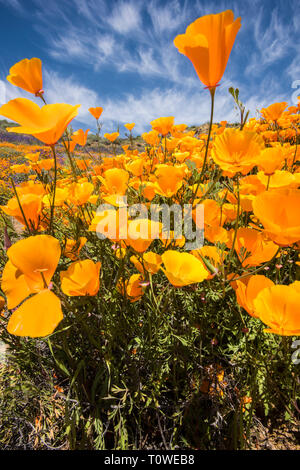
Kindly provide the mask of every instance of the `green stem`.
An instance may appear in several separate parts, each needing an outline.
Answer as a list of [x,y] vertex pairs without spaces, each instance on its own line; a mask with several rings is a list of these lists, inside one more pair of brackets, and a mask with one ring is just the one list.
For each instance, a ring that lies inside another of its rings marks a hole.
[[214,108],[214,104],[215,92],[216,88],[215,87],[209,89],[211,97],[211,111],[209,128],[206,146],[205,155],[203,163],[202,170],[200,176],[200,182],[205,172],[208,154],[210,140],[212,127],[213,121]]
[[230,257],[233,254],[236,240],[237,236],[238,226],[239,221],[240,203],[240,198],[239,183],[239,179],[237,175],[237,194],[238,198],[237,211],[236,219],[234,236],[231,249],[230,252]]
[[57,161],[55,149],[54,145],[51,146],[54,160],[54,173],[53,192],[53,197],[51,206],[51,210],[50,215],[51,213],[50,219],[50,223],[49,227],[50,233],[52,232],[52,228],[54,216],[55,199],[56,193],[57,173]]
[[73,160],[71,154],[67,145],[63,137],[61,138],[67,154],[70,164],[74,179],[76,182],[77,177],[76,168],[75,168]]
[[11,177],[11,181],[14,192],[23,218],[29,233],[31,232],[28,222],[22,207],[18,194],[16,190],[16,188],[13,180]]
[[212,126],[213,122],[214,106],[214,100],[216,87],[209,89],[211,97],[211,111],[209,129],[207,138],[205,154],[203,162],[203,164],[198,183],[195,191],[192,197],[192,205],[193,203],[195,198],[204,174],[205,172],[208,154],[210,139]]

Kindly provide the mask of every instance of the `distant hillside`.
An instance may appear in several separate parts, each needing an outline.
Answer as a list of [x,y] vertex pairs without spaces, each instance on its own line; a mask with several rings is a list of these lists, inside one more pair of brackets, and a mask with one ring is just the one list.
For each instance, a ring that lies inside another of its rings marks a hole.
[[6,130],[7,127],[19,127],[19,125],[10,121],[4,120],[0,120],[0,142],[4,142],[2,141],[18,144],[39,144],[40,142],[32,136],[27,135],[8,132]]
[[[40,141],[32,136],[14,133],[5,131],[7,127],[16,127],[19,125],[6,120],[0,120],[0,142],[3,141],[17,144],[19,143],[37,145],[41,144]],[[87,140],[87,149],[96,151],[99,150],[103,153],[108,154],[112,154],[112,147],[110,142],[105,137],[101,137],[98,143],[98,138],[95,134],[89,133]],[[207,122],[198,126],[189,126],[186,130],[194,130],[196,136],[203,133],[207,133],[209,125]],[[128,137],[118,138],[115,142],[117,154],[122,153],[122,146],[126,145],[130,145],[130,141]],[[145,147],[145,143],[140,135],[133,138],[134,147],[140,151],[142,151]],[[234,127],[239,126],[238,122],[233,124],[228,124],[227,127]]]

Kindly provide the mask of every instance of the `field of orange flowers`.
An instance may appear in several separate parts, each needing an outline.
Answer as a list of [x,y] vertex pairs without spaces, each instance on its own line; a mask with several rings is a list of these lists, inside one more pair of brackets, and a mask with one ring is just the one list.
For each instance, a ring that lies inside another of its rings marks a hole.
[[[7,347],[7,362],[0,368],[1,409],[0,443],[3,448],[23,448],[18,433],[26,434],[26,448],[97,449],[251,449],[260,446],[257,430],[284,424],[294,426],[300,416],[299,367],[296,348],[300,329],[300,283],[299,279],[300,217],[300,188],[299,151],[300,107],[278,102],[260,110],[260,118],[249,118],[236,90],[229,89],[241,115],[240,124],[213,123],[214,104],[218,97],[218,85],[223,75],[241,23],[230,10],[222,13],[199,18],[174,40],[174,46],[193,63],[195,70],[211,97],[210,122],[206,133],[195,131],[169,117],[159,117],[151,122],[152,129],[142,135],[144,150],[137,150],[133,136],[135,123],[125,124],[131,140],[118,154],[115,143],[120,133],[103,134],[111,144],[109,156],[86,146],[88,130],[71,131],[69,125],[76,116],[80,105],[49,104],[43,86],[41,61],[36,58],[22,60],[10,69],[8,81],[41,99],[41,106],[26,98],[13,99],[0,108],[0,115],[14,122],[7,131],[33,136],[41,142],[40,147],[2,142],[0,146],[1,184],[1,242],[0,338]],[[184,230],[177,234],[175,216],[168,230],[161,219],[155,221],[149,216],[152,205],[177,206],[184,212],[189,206],[192,226],[203,234],[204,245],[191,248]],[[102,107],[90,108],[100,140]],[[136,204],[147,211],[135,218],[130,209]],[[204,211],[204,225],[196,217],[199,205]],[[12,165],[6,154],[13,150],[18,152]]]

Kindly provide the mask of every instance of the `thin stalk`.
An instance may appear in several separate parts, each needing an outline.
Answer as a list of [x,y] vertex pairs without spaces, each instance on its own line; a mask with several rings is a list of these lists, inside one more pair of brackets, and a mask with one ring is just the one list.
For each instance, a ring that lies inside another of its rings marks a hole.
[[208,134],[207,138],[205,154],[202,168],[195,192],[193,193],[192,200],[192,205],[193,203],[195,198],[201,182],[202,180],[203,174],[204,176],[207,161],[209,145],[210,141],[211,132],[213,120],[214,108],[214,100],[216,87],[209,89],[211,97],[211,108],[210,121]]
[[166,136],[165,134],[164,145],[165,146],[164,153],[164,163],[166,163],[167,159],[167,145],[166,140]]
[[76,181],[77,177],[76,168],[75,168],[73,160],[71,154],[67,145],[63,137],[61,138],[67,154],[70,164],[72,173],[73,173],[74,180]]
[[237,192],[238,200],[237,209],[236,222],[235,227],[234,236],[231,249],[230,251],[230,255],[231,257],[234,252],[234,249],[237,236],[238,226],[239,221],[240,205],[240,198],[239,183],[239,179],[237,175]]
[[52,228],[54,215],[55,199],[56,193],[57,173],[57,159],[54,145],[51,146],[54,160],[54,174],[53,191],[53,195],[50,214],[50,222],[49,227],[50,233],[52,232]]
[[215,92],[216,88],[215,87],[209,89],[211,97],[211,111],[209,128],[206,146],[205,155],[203,163],[202,170],[200,176],[200,181],[202,180],[203,174],[204,176],[207,161],[209,145],[210,141],[211,132],[213,121],[214,108],[214,104]]
[[31,231],[26,217],[24,212],[18,195],[16,189],[13,179],[11,177],[11,181],[14,192],[23,218],[27,228],[30,234]]

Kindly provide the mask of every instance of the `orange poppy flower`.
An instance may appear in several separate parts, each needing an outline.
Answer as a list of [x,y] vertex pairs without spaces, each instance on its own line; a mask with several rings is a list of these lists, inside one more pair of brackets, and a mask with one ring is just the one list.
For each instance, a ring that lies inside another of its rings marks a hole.
[[257,176],[258,175],[250,175],[240,179],[240,194],[245,195],[257,195],[265,191],[265,187],[260,181]]
[[18,336],[41,337],[47,336],[52,333],[63,318],[60,299],[52,292],[47,289],[45,289],[24,302],[10,317],[7,327],[8,332]]
[[74,106],[62,103],[56,104],[44,105],[41,109],[36,103],[24,98],[17,98],[3,105],[0,109],[0,115],[4,116],[20,124],[20,126],[7,128],[9,132],[19,133],[32,135],[41,141],[48,145],[54,145],[61,137],[67,127],[72,120],[78,113],[79,105]]
[[133,174],[135,176],[142,176],[144,167],[144,161],[142,158],[138,158],[134,160],[125,165],[126,170]]
[[110,133],[106,133],[105,132],[104,137],[107,139],[112,143],[118,138],[119,134],[118,132],[116,132],[109,134]]
[[274,189],[280,189],[297,188],[300,182],[296,174],[293,174],[288,171],[279,170],[275,170],[275,171],[272,175],[268,175],[263,172],[258,172],[257,177],[264,186],[265,188]]
[[161,268],[167,277],[170,283],[176,287],[179,287],[201,282],[208,278],[209,274],[203,265],[201,261],[191,254],[171,250],[167,250],[162,256],[162,260],[165,268]]
[[289,336],[300,335],[300,290],[297,285],[297,282],[288,286],[284,285],[276,285],[266,289],[263,289],[257,296],[254,301],[255,314],[259,317],[262,322],[270,327],[264,331],[270,333],[274,333],[280,335]]
[[275,103],[266,108],[262,108],[261,111],[262,116],[267,120],[270,121],[276,122],[282,115],[287,106],[287,102],[282,102],[278,103]]
[[[266,262],[272,259],[275,255],[278,249],[277,245],[270,240],[266,240],[262,233],[259,232],[250,228],[238,228],[235,246],[235,250],[243,266],[257,266],[262,263]],[[231,247],[232,242],[228,242],[228,246]]]
[[161,232],[162,223],[147,219],[136,219],[128,222],[128,237],[126,242],[130,246],[136,251],[140,253],[145,252],[149,247],[154,239],[158,238]]
[[77,145],[75,141],[71,140],[69,140],[65,142],[66,144],[67,149],[69,153],[73,153],[74,150],[76,146]]
[[163,136],[166,136],[172,129],[174,125],[174,119],[176,119],[172,116],[170,117],[161,117],[150,122],[152,129],[156,131]]
[[[64,188],[64,189],[58,187],[56,188],[54,204],[55,207],[64,205],[68,197],[68,188]],[[53,193],[47,193],[43,198],[43,204],[48,207],[50,207],[53,203]]]
[[42,170],[48,171],[52,168],[54,167],[54,160],[51,158],[47,159],[39,160],[36,165],[40,168],[38,169],[44,169]]
[[1,283],[1,287],[7,298],[7,305],[8,309],[14,309],[18,305],[27,297],[33,292],[29,287],[24,275],[14,266],[10,260],[8,260],[3,270]]
[[4,269],[2,277],[1,287],[6,295],[7,299],[8,308],[11,309],[16,307],[31,294],[35,294],[34,296],[26,300],[18,309],[13,312],[8,324],[8,330],[11,334],[35,337],[48,335],[52,333],[58,324],[63,318],[60,301],[55,295],[47,289],[58,264],[61,252],[59,242],[53,237],[49,235],[38,235],[26,238],[19,241],[10,247],[7,252],[9,259]]
[[10,170],[15,173],[28,173],[30,171],[30,167],[25,164],[15,164],[10,166]]
[[89,107],[89,111],[96,120],[98,120],[100,117],[103,111],[103,108],[101,107],[94,107],[96,108],[91,107],[90,109]]
[[122,295],[126,295],[132,303],[137,301],[140,300],[144,293],[141,283],[143,280],[142,276],[139,274],[134,274],[128,279],[130,280],[126,280],[120,279],[117,285],[117,289]]
[[179,35],[174,39],[174,44],[180,52],[188,57],[192,62],[200,80],[209,88],[213,88],[217,86],[223,76],[237,33],[241,26],[240,18],[234,19],[234,14],[230,9],[221,13],[213,15],[209,15],[199,18],[187,27],[185,34]]
[[62,271],[60,274],[61,282],[61,288],[63,292],[67,295],[72,296],[84,296],[88,295],[92,296],[96,295],[98,291],[100,286],[99,275],[101,266],[101,262],[94,263],[91,259],[81,261],[76,261],[71,264],[66,271]]
[[251,316],[255,317],[259,316],[255,312],[254,301],[258,295],[261,290],[274,286],[274,282],[262,275],[254,275],[242,279],[234,281],[236,286],[235,291],[238,304],[246,310]]
[[78,129],[80,130],[75,131],[72,136],[72,141],[81,146],[86,146],[87,136],[90,129],[88,129],[85,131],[82,130],[82,129]]
[[94,186],[92,183],[88,182],[84,182],[82,183],[75,183],[71,184],[69,188],[68,199],[72,203],[76,205],[82,205],[86,203],[89,199],[91,195],[94,190]]
[[142,136],[143,140],[149,145],[154,146],[158,145],[159,141],[160,141],[159,137],[159,133],[155,130],[153,130],[147,133],[143,133]]
[[214,160],[221,168],[232,176],[237,173],[240,172],[245,175],[256,165],[253,161],[256,156],[264,147],[264,143],[261,137],[254,132],[236,129],[232,128],[228,128],[220,135],[216,137],[212,151],[212,156]]
[[130,131],[132,131],[133,127],[134,129],[135,123],[126,123],[128,124],[124,124],[124,128],[125,127]]
[[36,152],[38,153],[29,153],[24,155],[24,157],[32,163],[36,163],[39,160],[40,152]]
[[100,175],[99,177],[100,180],[103,184],[105,191],[110,194],[125,195],[128,186],[129,174],[126,170],[117,168],[113,168],[105,171],[102,178]]
[[10,69],[7,79],[10,83],[23,89],[37,96],[43,94],[42,69],[42,64],[40,59],[36,58],[30,59],[24,59],[14,65]]
[[167,197],[171,197],[176,194],[183,184],[184,172],[182,167],[171,166],[162,164],[156,166],[155,174],[156,178],[154,185],[155,192],[160,195]]
[[154,183],[150,182],[143,182],[141,186],[141,191],[144,198],[150,201],[155,197],[156,191]]
[[[28,224],[30,228],[38,229],[40,224],[40,220],[42,208],[42,199],[40,195],[34,194],[24,194],[19,196],[20,206],[16,197],[11,198],[8,202],[6,206],[0,206],[4,213],[11,216],[15,218],[24,225],[26,225],[23,215],[24,214]],[[20,204],[22,208],[21,211]]]
[[255,162],[258,167],[258,169],[263,171],[267,175],[271,175],[277,170],[281,170],[284,160],[284,155],[282,147],[267,147],[256,157]]
[[216,246],[211,246],[205,245],[199,249],[191,251],[191,254],[197,258],[203,265],[209,274],[208,279],[213,278],[218,271],[218,267],[223,264],[224,253],[221,253]]
[[296,189],[290,189],[286,190],[275,190],[264,192],[257,196],[253,203],[253,210],[254,214],[260,221],[263,224],[266,235],[278,245],[287,246],[300,240],[300,213],[299,209],[300,205],[300,190]]
[[10,260],[17,269],[26,276],[26,281],[31,289],[38,291],[44,289],[45,284],[48,286],[56,269],[60,257],[61,251],[58,240],[49,235],[36,235],[20,240],[8,249],[7,254]]

